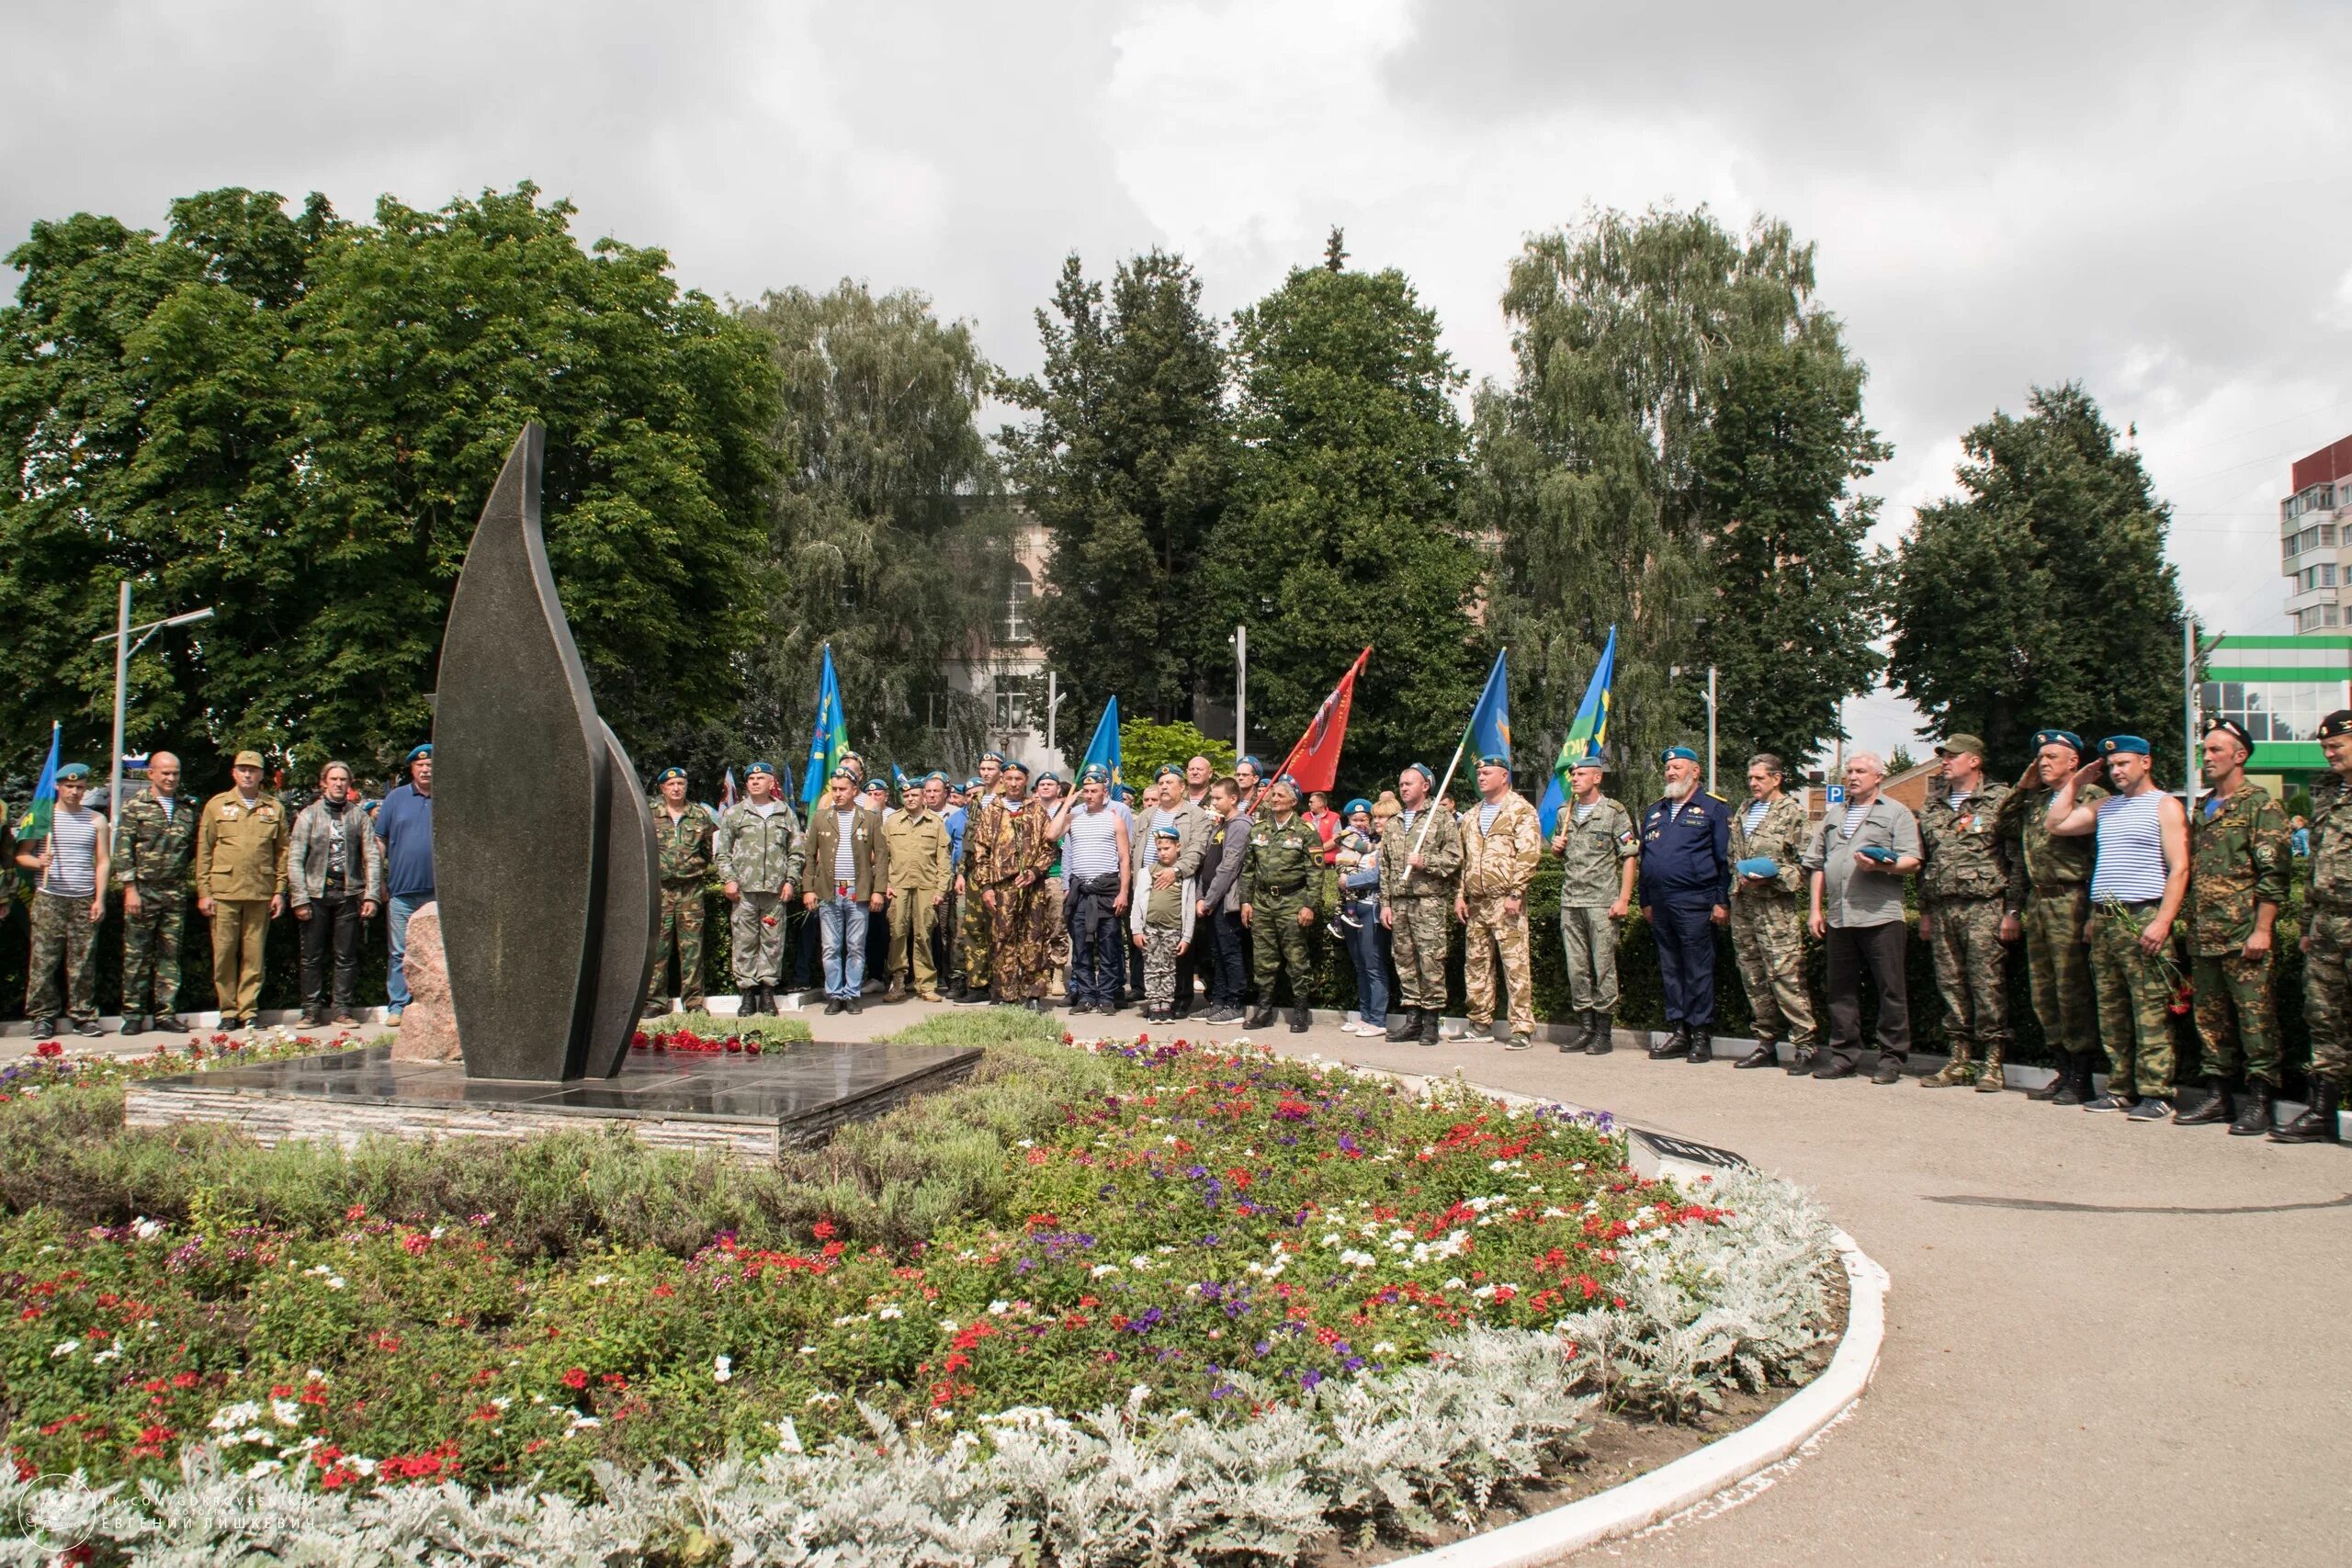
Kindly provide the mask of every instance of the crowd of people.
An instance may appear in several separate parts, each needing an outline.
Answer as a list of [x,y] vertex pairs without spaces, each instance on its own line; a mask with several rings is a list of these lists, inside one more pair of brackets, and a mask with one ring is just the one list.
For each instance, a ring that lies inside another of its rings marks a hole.
[[[686,773],[669,767],[655,781],[661,927],[643,1010],[663,1015],[672,963],[683,1007],[702,1010],[706,898],[714,872],[729,910],[730,964],[742,1013],[775,1012],[779,987],[814,980],[829,1014],[859,1011],[874,968],[886,1002],[914,998],[1112,1014],[1140,1001],[1145,1019],[1272,1025],[1286,988],[1290,1030],[1309,1027],[1310,934],[1321,924],[1344,944],[1356,976],[1354,1032],[1437,1043],[1452,926],[1465,931],[1466,1039],[1528,1049],[1535,1032],[1527,893],[1546,850],[1562,864],[1558,915],[1574,1021],[1558,1048],[1598,1055],[1612,1050],[1620,922],[1637,906],[1652,931],[1668,1026],[1652,1059],[1713,1059],[1715,928],[1726,925],[1754,1018],[1755,1043],[1736,1066],[1835,1078],[1899,1082],[1911,1049],[1906,883],[1917,878],[1917,938],[1930,946],[1951,1055],[1922,1086],[2000,1091],[2011,1040],[2007,952],[2022,942],[2034,1010],[2060,1065],[2030,1099],[2291,1142],[2331,1141],[2352,1061],[2352,709],[2318,727],[2332,773],[2313,789],[2303,951],[2313,1050],[2310,1109],[2278,1126],[2280,1047],[2272,987],[2276,923],[2299,855],[2282,807],[2246,776],[2255,741],[2233,720],[2211,723],[2200,744],[2206,791],[2192,807],[2156,787],[2145,739],[2044,729],[2015,785],[1988,778],[1983,740],[1955,733],[1937,747],[1940,773],[1917,814],[1884,794],[1885,765],[1867,750],[1844,761],[1845,799],[1814,822],[1774,755],[1752,758],[1739,807],[1703,790],[1692,750],[1667,750],[1663,796],[1636,815],[1608,794],[1600,758],[1575,765],[1549,840],[1503,755],[1476,759],[1476,800],[1457,812],[1425,763],[1340,809],[1246,756],[1224,777],[1205,756],[1161,766],[1140,794],[1095,765],[1065,781],[993,752],[963,782],[935,772],[892,790],[846,753],[803,825],[769,762],[749,764],[743,797],[718,812],[689,801]],[[430,745],[379,803],[360,800],[348,765],[330,761],[299,813],[262,787],[263,759],[239,752],[231,786],[198,807],[182,793],[177,759],[159,751],[111,834],[84,803],[87,769],[63,766],[48,836],[13,847],[35,884],[28,1005],[38,1035],[97,1033],[90,940],[118,886],[124,909],[123,1032],[175,1028],[184,901],[211,919],[213,977],[225,1028],[254,1022],[269,922],[289,905],[301,924],[304,1023],[351,1022],[362,925],[389,912],[390,1021],[408,1001],[401,959],[407,915],[433,897]],[[2177,1071],[2172,1014],[2193,1008],[2199,1071]],[[1816,1013],[1804,973],[1807,933],[1826,949],[1826,1006]],[[1864,993],[1875,999],[1874,1038],[1863,1040]]]

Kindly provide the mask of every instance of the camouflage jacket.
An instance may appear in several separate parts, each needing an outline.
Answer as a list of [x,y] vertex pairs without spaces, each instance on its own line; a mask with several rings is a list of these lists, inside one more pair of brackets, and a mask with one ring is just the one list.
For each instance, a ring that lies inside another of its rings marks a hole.
[[[2022,909],[2029,889],[2049,890],[2061,885],[2081,886],[2089,883],[2096,857],[2096,835],[2060,837],[2049,833],[2046,816],[2056,787],[2038,784],[2011,789],[1999,809],[1996,830],[2007,845],[2010,908]],[[2076,793],[2077,805],[2093,805],[2111,793],[2103,787],[2089,784]]]
[[1751,885],[1735,871],[1731,887],[1732,897],[1758,898],[1781,894],[1795,895],[1806,886],[1801,862],[1809,830],[1805,806],[1799,798],[1784,794],[1771,803],[1752,832],[1745,826],[1752,802],[1732,808],[1730,853],[1735,864],[1745,859],[1770,858],[1779,866],[1779,874],[1768,883]]
[[689,802],[676,819],[671,818],[666,802],[656,796],[650,807],[658,851],[660,878],[664,881],[701,881],[712,864],[716,827],[708,813],[696,804]]
[[184,890],[189,884],[198,816],[198,803],[185,793],[175,796],[169,815],[152,793],[142,790],[124,802],[112,849],[112,876],[118,886],[140,885],[144,891]]
[[802,833],[797,814],[786,801],[775,800],[778,809],[763,814],[746,797],[723,814],[712,838],[712,856],[723,880],[737,883],[741,891],[771,894],[800,880]]
[[[1438,897],[1452,900],[1464,858],[1461,830],[1451,812],[1439,803],[1430,800],[1410,818],[1402,814],[1390,819],[1383,832],[1381,892],[1385,903],[1409,897]],[[1418,842],[1424,864],[1418,869],[1409,864]]]
[[2339,775],[2329,773],[2311,784],[2312,811],[2310,818],[2309,891],[2311,907],[2334,912],[2352,912],[2352,791]]
[[1294,816],[1288,821],[1277,822],[1271,814],[1254,821],[1240,874],[1240,897],[1243,905],[1295,897],[1310,908],[1318,903],[1324,848],[1318,829],[1303,817]]
[[2206,802],[2189,814],[2190,876],[2186,910],[2194,952],[2200,956],[2217,955],[2240,948],[2255,931],[2256,903],[2285,904],[2291,870],[2290,831],[2283,809],[2260,787],[2249,784],[2209,816]]
[[1957,810],[1943,792],[1932,786],[1918,820],[1925,856],[1918,886],[1923,898],[2003,897],[2007,913],[2022,912],[2022,892],[2014,888],[2009,868],[2010,849],[1999,831],[2004,804],[2012,792],[2008,785],[1984,780]]
[[1462,819],[1464,863],[1461,892],[1465,898],[1498,899],[1523,897],[1540,861],[1543,841],[1535,808],[1515,791],[1505,791],[1490,828],[1482,830],[1478,820],[1485,802],[1474,803]]
[[1630,813],[1621,801],[1603,795],[1582,822],[1577,821],[1573,798],[1563,805],[1555,822],[1555,844],[1564,863],[1560,903],[1566,908],[1605,908],[1615,903],[1624,887],[1623,865],[1638,858],[1639,840]]
[[1002,795],[989,796],[967,822],[966,832],[968,884],[979,890],[1012,888],[1023,872],[1035,872],[1036,883],[1041,883],[1057,857],[1057,842],[1045,834],[1051,812],[1025,797],[1018,810],[1009,810]]

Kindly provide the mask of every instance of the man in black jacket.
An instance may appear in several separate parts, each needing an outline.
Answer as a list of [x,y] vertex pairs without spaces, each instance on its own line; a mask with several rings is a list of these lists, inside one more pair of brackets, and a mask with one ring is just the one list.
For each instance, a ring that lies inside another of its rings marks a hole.
[[1238,786],[1231,779],[1218,780],[1210,793],[1215,817],[1198,874],[1200,895],[1195,910],[1196,923],[1207,928],[1211,950],[1209,1008],[1203,1021],[1217,1023],[1237,1021],[1242,1017],[1245,990],[1245,931],[1239,917],[1239,876],[1250,843],[1253,820],[1240,808]]

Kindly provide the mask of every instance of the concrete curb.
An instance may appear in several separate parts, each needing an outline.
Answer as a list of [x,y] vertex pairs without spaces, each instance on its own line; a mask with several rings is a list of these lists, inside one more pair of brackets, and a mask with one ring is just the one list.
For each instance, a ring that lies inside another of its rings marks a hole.
[[1836,1353],[1822,1373],[1757,1421],[1656,1471],[1587,1498],[1453,1544],[1396,1561],[1389,1568],[1527,1568],[1555,1562],[1595,1542],[1623,1538],[1690,1509],[1792,1455],[1849,1411],[1866,1392],[1875,1371],[1885,1334],[1884,1298],[1891,1283],[1887,1272],[1841,1230],[1834,1233],[1849,1289],[1849,1324]]

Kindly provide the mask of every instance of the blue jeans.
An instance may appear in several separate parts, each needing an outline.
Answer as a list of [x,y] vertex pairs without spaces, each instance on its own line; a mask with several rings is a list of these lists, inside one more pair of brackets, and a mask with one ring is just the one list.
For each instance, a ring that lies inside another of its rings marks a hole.
[[865,903],[854,897],[834,897],[822,899],[816,909],[820,922],[825,988],[828,998],[846,1001],[858,998],[864,984],[869,911]]
[[1363,924],[1357,929],[1346,931],[1347,944],[1355,976],[1361,1021],[1368,1025],[1385,1026],[1388,994],[1385,958],[1380,942],[1381,930],[1379,903],[1375,900],[1350,900],[1344,908]]
[[403,969],[407,927],[411,916],[415,909],[434,901],[434,895],[427,893],[418,897],[391,896],[388,902],[389,947],[388,998],[391,1009],[404,1009],[412,999]]

